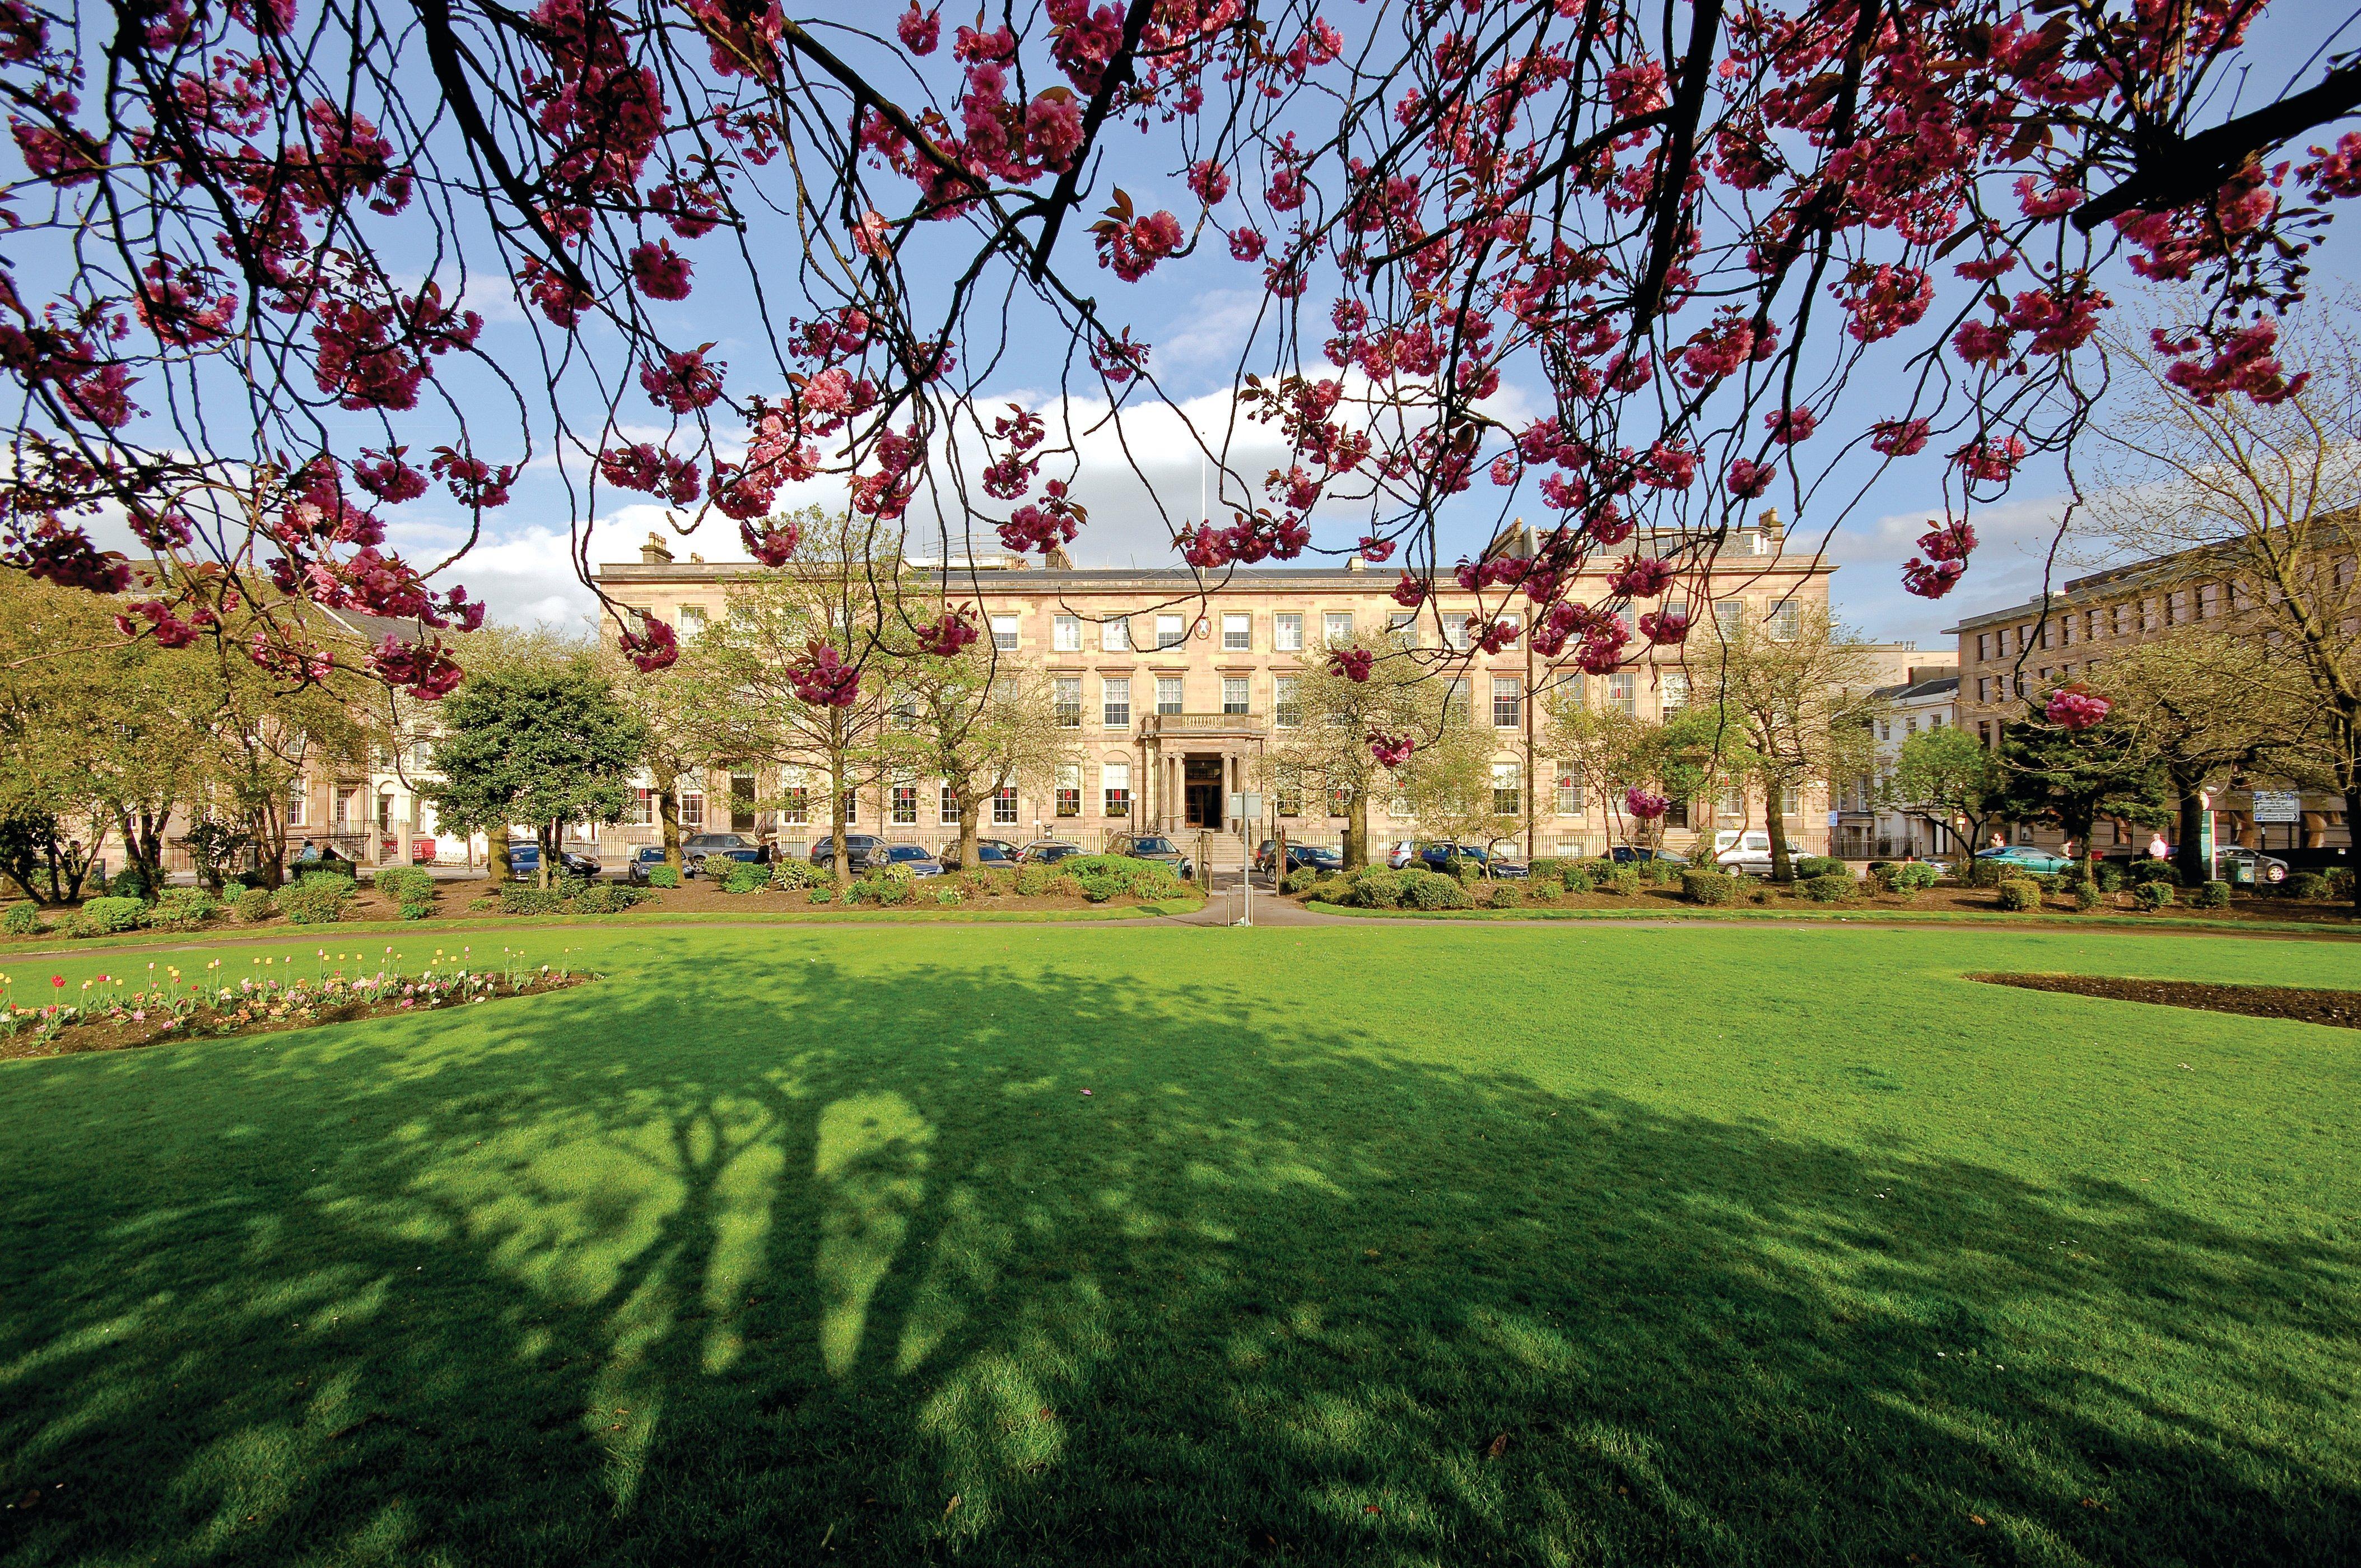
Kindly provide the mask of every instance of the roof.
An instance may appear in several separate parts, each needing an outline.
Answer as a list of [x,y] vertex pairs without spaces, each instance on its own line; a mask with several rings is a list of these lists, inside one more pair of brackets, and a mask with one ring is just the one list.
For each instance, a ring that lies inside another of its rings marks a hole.
[[1957,696],[1960,679],[1956,674],[1874,689],[1871,695],[1881,699],[1894,702],[1925,701]]

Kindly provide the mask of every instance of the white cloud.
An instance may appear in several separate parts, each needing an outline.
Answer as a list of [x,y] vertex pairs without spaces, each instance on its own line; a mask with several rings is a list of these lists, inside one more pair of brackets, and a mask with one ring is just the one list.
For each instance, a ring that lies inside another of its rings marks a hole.
[[[1971,520],[1980,540],[1966,574],[1947,598],[1933,602],[1909,594],[1902,587],[1901,564],[1918,553],[1916,541],[1941,509],[1885,515],[1872,521],[1847,521],[1827,543],[1827,559],[1839,568],[1831,580],[1831,598],[1838,614],[1861,633],[1880,641],[1914,640],[1928,652],[1956,646],[1939,631],[1963,617],[2037,598],[2046,576],[2053,591],[2089,568],[2070,562],[2061,545],[2054,566],[2048,563],[2069,498],[2054,495],[2009,500],[1977,509]],[[1790,548],[1812,548],[1818,538],[1800,530],[1790,534]]]

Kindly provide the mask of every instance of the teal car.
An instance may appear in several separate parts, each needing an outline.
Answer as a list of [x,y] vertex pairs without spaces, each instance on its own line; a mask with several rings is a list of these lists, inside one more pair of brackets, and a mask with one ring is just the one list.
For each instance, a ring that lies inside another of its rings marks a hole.
[[1995,864],[2037,874],[2052,874],[2061,872],[2075,863],[2069,858],[2030,846],[2012,845],[1980,851],[1975,858],[1978,861]]

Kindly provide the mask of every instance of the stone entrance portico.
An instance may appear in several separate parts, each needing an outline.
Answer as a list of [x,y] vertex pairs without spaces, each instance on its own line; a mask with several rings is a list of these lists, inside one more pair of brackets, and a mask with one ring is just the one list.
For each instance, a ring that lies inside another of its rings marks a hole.
[[1150,792],[1146,817],[1157,830],[1169,836],[1198,831],[1237,834],[1241,825],[1230,812],[1230,796],[1246,791],[1268,736],[1268,719],[1255,714],[1179,713],[1145,715],[1141,740]]

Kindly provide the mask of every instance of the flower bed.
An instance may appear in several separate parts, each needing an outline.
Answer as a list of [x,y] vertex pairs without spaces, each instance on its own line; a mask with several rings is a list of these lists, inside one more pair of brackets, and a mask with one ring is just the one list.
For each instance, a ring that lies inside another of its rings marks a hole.
[[388,947],[371,969],[367,954],[318,951],[311,976],[296,973],[298,960],[255,957],[233,984],[234,959],[214,959],[193,981],[176,966],[149,963],[145,976],[102,974],[70,994],[62,975],[48,976],[49,1001],[25,1005],[16,991],[35,989],[19,978],[0,973],[0,1058],[38,1057],[271,1032],[384,1015],[445,1008],[564,989],[598,977],[568,962],[570,948],[555,963],[534,965],[522,951],[503,948],[498,959],[475,960],[468,947],[451,955],[437,950],[432,961],[413,973],[399,967],[402,956]]

